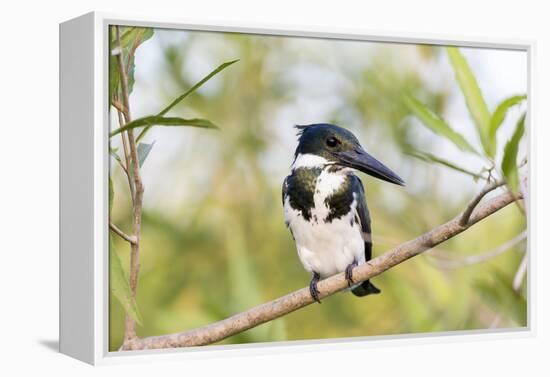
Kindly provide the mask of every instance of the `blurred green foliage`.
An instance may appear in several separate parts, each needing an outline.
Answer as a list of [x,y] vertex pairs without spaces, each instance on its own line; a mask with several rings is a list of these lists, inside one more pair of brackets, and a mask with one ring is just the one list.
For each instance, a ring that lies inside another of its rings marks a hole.
[[519,188],[519,168],[517,162],[519,144],[524,132],[524,125],[525,113],[520,117],[515,130],[511,138],[505,146],[500,168],[500,172],[497,170],[494,159],[497,145],[497,132],[505,117],[507,112],[511,107],[520,103],[526,99],[526,95],[517,95],[506,99],[500,103],[492,114],[490,113],[476,79],[466,59],[456,47],[447,47],[446,50],[454,69],[456,78],[460,87],[469,111],[470,115],[477,127],[477,135],[485,153],[478,152],[460,133],[455,131],[440,117],[413,97],[406,95],[403,100],[407,107],[421,120],[423,124],[435,133],[449,140],[461,150],[485,158],[484,165],[478,174],[472,173],[454,164],[434,156],[412,148],[409,154],[420,159],[441,164],[472,176],[476,179],[481,178],[484,171],[488,173],[486,179],[490,181],[498,178],[500,173],[505,180],[509,189],[516,193]]
[[[163,105],[189,90],[215,66],[236,59],[240,61],[186,98],[184,104],[171,110],[176,118],[207,118],[221,128],[216,134],[190,129],[152,129],[144,139],[144,145],[156,144],[142,170],[145,184],[141,262],[137,299],[142,325],[137,329],[140,337],[182,331],[214,322],[307,285],[310,278],[299,262],[292,238],[283,221],[280,186],[288,171],[295,146],[293,123],[332,122],[353,129],[368,151],[381,158],[409,183],[405,191],[363,176],[373,223],[375,256],[458,215],[481,185],[459,170],[471,171],[471,165],[449,170],[462,164],[438,156],[433,137],[447,138],[465,154],[477,148],[463,136],[463,131],[445,123],[443,115],[456,82],[450,75],[450,86],[429,86],[421,68],[427,66],[437,69],[450,64],[444,49],[438,47],[290,38],[226,33],[155,31],[148,53],[157,52],[156,65],[143,72],[140,80],[140,56],[136,54],[136,82],[133,95],[147,98],[141,108],[132,107],[137,114],[156,112],[147,102]],[[439,261],[455,261],[490,250],[517,236],[527,226],[524,216],[513,206],[508,207],[433,251],[401,264],[374,279],[383,294],[361,300],[348,293],[338,294],[279,319],[227,339],[222,343],[237,343],[332,338],[522,326],[526,325],[525,283],[516,291],[512,282],[524,254],[524,243],[517,243],[511,249],[481,263],[445,269]],[[124,175],[114,161],[111,167],[115,196],[111,219],[123,229],[131,229],[131,204]],[[124,329],[124,309],[111,293],[109,318],[110,350],[119,349]],[[124,270],[129,266],[129,244],[117,237],[112,239]],[[477,127],[480,118],[489,140],[491,119],[482,110],[474,120]],[[421,134],[413,123],[416,115],[438,136]],[[458,81],[463,92],[476,90],[468,73]],[[509,100],[510,106],[495,111],[495,124],[502,122],[508,108],[521,100]],[[459,180],[460,185],[442,185],[443,180]],[[486,141],[484,148],[493,157],[491,141]],[[465,113],[477,102],[466,100]],[[453,65],[465,65],[457,56]],[[311,120],[310,113],[324,117]]]

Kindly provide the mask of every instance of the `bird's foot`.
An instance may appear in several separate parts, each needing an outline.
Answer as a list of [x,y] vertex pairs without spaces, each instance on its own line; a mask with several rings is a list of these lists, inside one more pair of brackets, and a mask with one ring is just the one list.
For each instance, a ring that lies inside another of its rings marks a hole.
[[310,294],[313,299],[320,304],[321,302],[319,298],[320,293],[317,287],[317,284],[320,279],[320,274],[316,272],[315,271],[309,285]]
[[354,260],[354,261],[347,266],[345,270],[345,277],[348,283],[348,285],[351,289],[351,286],[355,283],[353,279],[353,270],[358,264],[358,262]]

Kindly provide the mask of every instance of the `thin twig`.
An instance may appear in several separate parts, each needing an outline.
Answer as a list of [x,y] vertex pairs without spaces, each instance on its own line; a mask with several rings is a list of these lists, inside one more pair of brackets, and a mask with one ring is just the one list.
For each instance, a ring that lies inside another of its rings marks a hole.
[[[528,253],[526,252],[522,259],[514,277],[512,284],[512,287],[515,292],[519,294],[523,280],[526,276],[528,263]],[[501,314],[497,313],[494,318],[489,327],[489,328],[493,329],[498,327],[501,322],[502,318]]]
[[119,158],[115,158],[115,159],[121,168],[125,173],[125,175],[129,176],[128,175],[128,170],[127,170],[125,165]]
[[[134,184],[134,199],[132,209],[133,215],[132,234],[136,242],[131,244],[130,269],[129,283],[132,295],[135,300],[137,289],[137,284],[139,273],[139,262],[141,219],[143,192],[144,190],[140,174],[136,144],[132,130],[127,131],[133,182]],[[122,98],[123,104],[125,111],[123,112],[126,124],[131,121],[129,100],[128,79],[126,68],[124,65],[123,52],[120,40],[120,31],[118,25],[115,28],[117,42],[119,49],[117,56],[117,62],[121,80]],[[126,315],[125,328],[125,343],[137,339],[136,328],[136,322],[130,315]],[[132,60],[132,55],[127,58]]]
[[123,104],[116,99],[114,97],[111,101],[111,105],[118,111],[125,114],[126,110]]
[[470,203],[467,207],[462,216],[459,223],[460,225],[465,226],[468,222],[471,215],[473,211],[485,195],[499,187],[505,185],[505,181],[498,181],[496,182],[488,183],[484,188]]
[[[122,349],[127,350],[152,349],[197,346],[211,344],[222,340],[226,338],[275,319],[309,305],[314,302],[308,288],[303,288],[287,295],[240,313],[221,321],[189,331],[140,339],[135,338],[124,343]],[[355,282],[365,281],[461,233],[473,225],[503,208],[518,198],[506,192],[486,202],[473,211],[466,225],[460,225],[462,215],[412,240],[395,247],[382,255],[357,267],[352,271]],[[319,296],[322,299],[348,287],[344,272],[318,282]]]
[[114,224],[115,223],[110,222],[109,225],[110,229],[115,233],[125,240],[132,244],[136,243],[136,240],[134,236],[132,236],[128,235]]
[[513,289],[517,292],[519,292],[524,278],[526,274],[527,270],[528,253],[525,253],[524,258],[523,256],[522,260],[514,277],[513,284]]
[[446,269],[453,269],[485,262],[509,250],[527,238],[527,232],[524,231],[512,239],[492,250],[484,253],[470,256],[457,260],[442,259],[438,254],[432,253],[425,253],[430,256],[438,258],[438,260],[433,262],[439,267]]
[[[134,203],[135,196],[135,192],[134,183],[130,172],[131,162],[130,152],[128,148],[128,144],[127,140],[128,136],[126,132],[122,132],[121,135],[126,166],[123,170],[125,171],[127,178],[131,195],[132,203]],[[119,124],[119,128],[124,127],[124,120],[122,111],[117,111]]]

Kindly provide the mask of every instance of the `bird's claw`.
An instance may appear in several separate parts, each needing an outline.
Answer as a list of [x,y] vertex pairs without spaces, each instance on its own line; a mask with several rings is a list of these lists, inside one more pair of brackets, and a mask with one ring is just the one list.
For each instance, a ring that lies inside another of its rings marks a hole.
[[309,285],[310,294],[313,299],[320,304],[321,302],[319,296],[320,293],[317,287],[317,284],[320,279],[320,274],[315,272],[314,273]]
[[345,270],[345,277],[347,281],[349,287],[351,288],[351,286],[355,283],[353,279],[353,269],[358,265],[357,261],[354,261],[347,266]]

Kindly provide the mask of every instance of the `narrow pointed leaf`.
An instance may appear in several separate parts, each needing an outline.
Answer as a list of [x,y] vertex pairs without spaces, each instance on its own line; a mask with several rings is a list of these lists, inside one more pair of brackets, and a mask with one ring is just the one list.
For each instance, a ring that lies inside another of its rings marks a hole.
[[[136,320],[136,322],[140,324],[142,323],[141,316],[134,298],[133,298],[126,275],[122,267],[122,264],[114,246],[111,235],[109,233],[109,286],[112,293],[122,306],[127,314]],[[109,218],[110,218],[114,200],[114,190],[111,176],[109,176]]]
[[117,55],[122,52],[123,58],[123,64],[126,70],[128,79],[128,87],[129,95],[132,91],[135,80],[134,75],[135,68],[134,59],[135,52],[138,47],[153,36],[155,29],[140,27],[120,27],[120,47],[115,36],[115,26],[110,27],[110,46],[109,69],[109,83],[110,99],[115,93],[118,97],[120,86],[120,73],[117,59]]
[[128,315],[135,319],[138,324],[142,325],[142,319],[135,300],[132,295],[125,272],[123,270],[121,261],[115,249],[112,240],[112,235],[109,238],[109,282],[110,290],[120,303]]
[[405,153],[419,159],[427,162],[436,163],[465,174],[472,176],[476,180],[484,177],[480,174],[473,172],[454,163],[444,159],[438,157],[434,155],[429,153],[416,150],[409,150],[405,152]]
[[153,36],[154,32],[152,28],[134,27],[125,39],[126,34],[121,37],[121,42],[123,45],[127,44],[126,50],[124,55],[125,59],[126,68],[128,77],[128,90],[129,94],[132,93],[135,80],[135,52],[138,47]]
[[[154,29],[145,27],[134,27],[124,28],[124,26],[121,30],[121,44],[122,48],[135,48],[147,40],[151,38],[154,34]],[[116,43],[115,39],[112,41]]]
[[471,146],[463,136],[452,129],[444,120],[415,98],[409,95],[404,95],[404,103],[424,125],[428,127],[433,133],[443,136],[456,145],[459,149],[477,154],[476,150]]
[[116,58],[112,53],[109,57],[109,98],[112,99],[119,96],[119,90],[120,76],[117,64]]
[[488,136],[490,119],[490,114],[476,79],[467,61],[458,48],[454,47],[447,47],[446,50],[449,58],[454,70],[456,78],[463,94],[471,116],[476,124],[481,142],[486,152],[489,152]]
[[207,75],[192,87],[184,93],[171,102],[167,107],[157,114],[159,117],[164,115],[190,94],[199,88],[205,83],[218,73],[224,69],[237,62],[239,59],[223,63]]
[[187,119],[176,117],[148,116],[131,121],[124,126],[117,129],[111,132],[109,136],[112,137],[122,132],[140,127],[147,126],[153,126],[157,125],[162,126],[187,126],[203,128],[218,129],[218,127],[208,120],[204,119],[194,118],[196,119]]
[[139,164],[140,168],[141,168],[153,146],[154,146],[155,142],[149,144],[145,143],[139,143],[137,147],[137,149]]
[[110,149],[110,155],[118,162],[120,166],[124,168],[123,162],[122,161],[119,155],[116,153],[115,149],[111,148]]
[[503,122],[506,116],[509,109],[514,106],[520,103],[527,98],[525,95],[517,95],[508,98],[501,102],[498,106],[494,112],[491,117],[489,131],[490,156],[494,157],[496,150],[496,145],[497,141],[496,138],[497,132],[499,128]]
[[508,142],[505,147],[503,159],[501,165],[502,172],[506,179],[509,186],[513,192],[517,192],[519,184],[518,174],[517,159],[518,150],[520,141],[524,133],[525,114],[524,113],[517,123],[516,128],[511,138]]
[[[226,68],[235,63],[239,61],[238,59],[226,62],[222,64],[212,71],[198,82],[192,87],[185,92],[174,100],[166,107],[157,114],[157,116],[163,116],[167,113],[189,95],[198,89],[204,84],[208,81],[214,76]],[[141,141],[152,126],[148,126],[138,135],[137,141]]]

